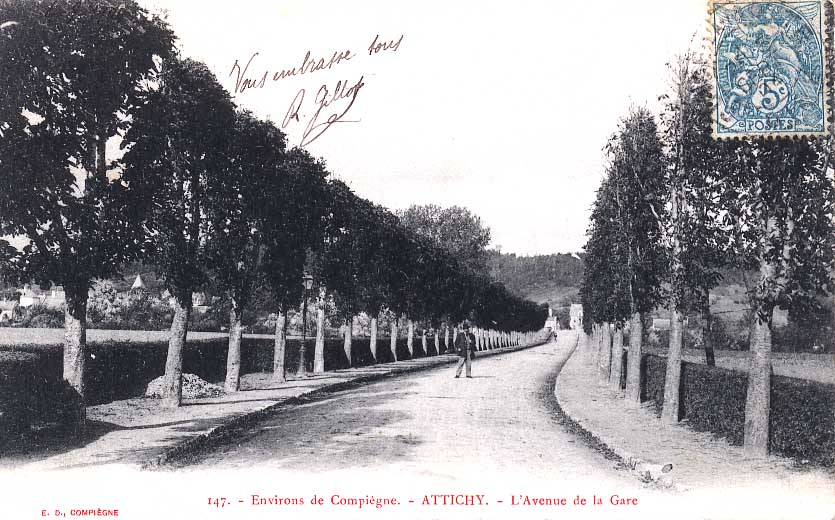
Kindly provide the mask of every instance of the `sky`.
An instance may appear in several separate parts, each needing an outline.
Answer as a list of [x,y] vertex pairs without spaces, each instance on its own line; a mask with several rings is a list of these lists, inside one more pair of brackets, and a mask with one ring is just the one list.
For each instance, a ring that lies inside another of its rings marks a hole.
[[[700,47],[707,33],[705,0],[654,0],[570,2],[520,0],[504,2],[433,0],[416,2],[276,0],[194,1],[146,0],[142,3],[152,11],[164,10],[184,55],[205,62],[240,106],[283,127],[290,145],[300,145],[326,160],[329,170],[359,195],[395,210],[415,204],[460,205],[478,214],[492,231],[491,247],[524,255],[580,251],[584,243],[589,212],[604,166],[603,146],[631,105],[646,106],[657,113],[657,97],[667,89],[666,63],[689,47]],[[339,121],[304,132],[312,120],[320,124],[332,116]],[[375,40],[388,46],[368,51]],[[313,61],[303,68],[307,52]],[[246,78],[254,86],[242,89]],[[327,102],[320,112],[317,100]]]

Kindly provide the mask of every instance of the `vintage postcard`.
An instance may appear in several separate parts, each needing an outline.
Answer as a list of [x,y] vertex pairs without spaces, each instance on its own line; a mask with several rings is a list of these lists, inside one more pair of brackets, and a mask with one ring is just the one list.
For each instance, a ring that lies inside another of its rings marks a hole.
[[833,7],[831,0],[454,1],[220,0],[0,0],[0,519],[264,519],[268,518],[459,519],[835,519],[835,154],[832,129]]

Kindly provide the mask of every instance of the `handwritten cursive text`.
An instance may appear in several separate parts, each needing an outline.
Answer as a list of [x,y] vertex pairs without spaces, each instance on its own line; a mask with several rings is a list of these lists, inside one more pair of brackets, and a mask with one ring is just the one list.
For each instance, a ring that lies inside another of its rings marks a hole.
[[[355,83],[351,85],[348,81],[339,80],[331,91],[326,84],[320,86],[314,98],[315,112],[309,119],[303,132],[300,146],[304,146],[313,142],[336,123],[359,122],[359,120],[350,120],[345,117],[354,104],[360,91],[365,85],[363,76]],[[303,112],[306,93],[304,89],[300,89],[292,101],[282,122],[282,130],[294,122],[301,123],[302,119],[307,119]]]

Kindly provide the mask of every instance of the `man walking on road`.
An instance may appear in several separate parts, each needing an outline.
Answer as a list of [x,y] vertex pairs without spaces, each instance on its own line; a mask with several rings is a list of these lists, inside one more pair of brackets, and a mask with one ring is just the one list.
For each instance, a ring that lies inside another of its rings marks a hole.
[[463,367],[466,363],[466,377],[471,379],[471,355],[475,348],[475,337],[469,330],[469,322],[465,320],[461,326],[461,330],[456,339],[454,346],[460,358],[457,368],[455,378],[459,378]]

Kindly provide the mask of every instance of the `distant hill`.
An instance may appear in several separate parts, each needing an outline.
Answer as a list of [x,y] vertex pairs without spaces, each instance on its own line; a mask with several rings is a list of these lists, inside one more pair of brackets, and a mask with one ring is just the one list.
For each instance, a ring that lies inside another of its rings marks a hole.
[[512,293],[539,303],[548,303],[555,309],[579,302],[579,289],[583,274],[582,254],[561,254],[522,256],[491,251],[488,264],[493,277],[504,284]]

